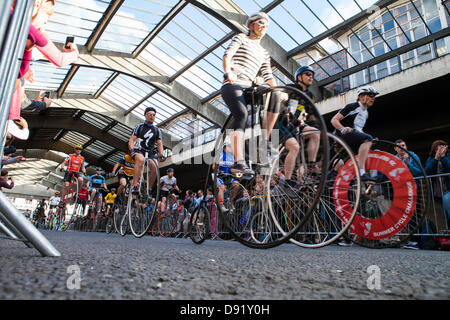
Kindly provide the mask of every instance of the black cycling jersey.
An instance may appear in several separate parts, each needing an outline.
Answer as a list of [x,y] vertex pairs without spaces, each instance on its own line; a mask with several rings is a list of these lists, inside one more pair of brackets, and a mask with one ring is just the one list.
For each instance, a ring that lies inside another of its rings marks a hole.
[[157,140],[162,140],[162,135],[160,129],[156,127],[153,123],[145,122],[137,125],[133,131],[132,135],[137,137],[134,148],[140,150],[151,152],[155,152],[157,150],[155,145]]
[[[299,120],[298,120],[303,110],[308,114],[305,122],[310,125],[315,126],[314,120],[316,120],[314,116],[312,111],[311,106],[303,96],[295,92],[291,92],[289,95],[288,106],[292,108],[290,111],[295,113],[290,115],[290,119],[292,123],[296,126],[298,125]],[[303,90],[301,86],[297,84],[288,84],[287,86],[295,88],[305,93],[309,98],[313,99],[313,93],[307,89]]]
[[345,117],[340,121],[344,127],[348,127],[353,128],[361,132],[368,118],[368,112],[367,108],[363,108],[358,102],[354,102],[356,103],[351,103],[347,105],[338,112]]

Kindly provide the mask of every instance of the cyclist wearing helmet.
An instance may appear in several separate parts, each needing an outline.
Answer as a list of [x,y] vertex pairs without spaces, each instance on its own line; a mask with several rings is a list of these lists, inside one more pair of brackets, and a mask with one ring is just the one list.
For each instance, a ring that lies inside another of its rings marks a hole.
[[[152,107],[147,107],[144,112],[145,122],[136,126],[128,142],[129,152],[135,162],[135,166],[132,184],[132,194],[139,194],[138,184],[140,179],[145,158],[145,153],[148,152],[150,158],[154,158],[158,157],[161,161],[165,161],[165,157],[162,155],[163,151],[162,136],[160,129],[154,125],[154,123],[156,116],[156,110]],[[153,186],[156,178],[156,167],[152,161],[149,161],[150,170],[151,172],[150,176],[149,189]]]
[[[307,113],[310,107],[305,98],[298,93],[292,92],[289,97],[287,106],[280,115],[275,126],[279,129],[280,136],[280,140],[284,145],[288,151],[285,161],[285,179],[280,180],[282,187],[286,187],[285,182],[293,188],[297,182],[291,179],[295,165],[295,161],[299,150],[299,145],[295,135],[302,134],[307,141],[308,169],[312,172],[317,172],[315,166],[317,155],[320,145],[320,132],[315,126],[313,116]],[[294,74],[295,83],[287,85],[297,89],[303,92],[312,99],[313,95],[308,88],[312,84],[314,77],[314,70],[309,66],[300,66]]]
[[172,199],[174,204],[178,200],[176,199],[175,192],[179,193],[181,192],[177,185],[177,181],[174,175],[174,168],[170,168],[166,170],[167,174],[160,179],[161,189],[161,206],[160,208],[161,212],[164,212],[166,207],[166,201],[169,195]]
[[65,171],[64,180],[64,186],[61,193],[61,205],[64,206],[64,198],[71,181],[72,175],[78,179],[78,184],[80,187],[83,183],[83,178],[80,173],[80,170],[84,174],[86,174],[85,163],[84,157],[81,154],[83,147],[80,145],[76,145],[74,148],[74,153],[67,156],[61,165],[61,171]]
[[373,180],[365,170],[365,163],[374,139],[372,136],[363,132],[364,126],[368,117],[368,108],[374,104],[376,95],[380,94],[371,86],[364,86],[357,90],[358,99],[356,103],[350,103],[343,108],[332,118],[331,123],[335,129],[334,133],[342,138],[352,149],[354,153],[359,155],[358,162],[362,181],[366,181]]
[[110,192],[105,196],[106,206],[106,211],[105,215],[108,216],[110,209],[114,204],[115,202],[116,196],[117,198],[116,190],[115,188],[111,188],[111,192]]
[[[89,179],[87,183],[87,187],[89,188],[90,194],[90,199],[89,199],[91,206],[95,200],[98,199],[100,205],[96,208],[101,208],[102,206],[102,196],[101,189],[107,190],[106,181],[105,177],[101,175],[102,170],[99,166],[96,169],[96,174],[90,176]],[[96,193],[98,193],[97,197]]]
[[[244,159],[244,132],[248,116],[247,105],[244,95],[244,90],[252,85],[259,73],[266,83],[272,87],[277,85],[272,73],[269,53],[261,46],[260,42],[266,33],[269,22],[269,18],[267,14],[263,12],[259,12],[250,16],[245,24],[249,30],[247,34],[241,33],[235,36],[223,56],[224,78],[221,89],[222,98],[229,108],[234,120],[231,129],[230,138],[235,161],[231,169],[232,173],[254,174],[253,170],[249,168]],[[270,134],[278,116],[282,94],[278,92],[273,92],[269,107],[264,116],[263,127],[266,131],[266,140],[269,141]],[[273,149],[268,142],[269,150]]]

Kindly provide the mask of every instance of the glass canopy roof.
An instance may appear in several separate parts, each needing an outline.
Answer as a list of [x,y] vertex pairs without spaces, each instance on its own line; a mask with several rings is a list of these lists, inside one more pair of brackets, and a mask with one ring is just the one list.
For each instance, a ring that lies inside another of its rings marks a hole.
[[[405,36],[411,41],[420,39],[421,35],[407,36],[422,26],[424,37],[444,28],[435,24],[436,0],[397,1],[355,0],[203,0],[194,1],[174,0],[57,0],[54,13],[46,26],[46,33],[56,44],[63,44],[67,35],[74,36],[81,54],[79,65],[57,68],[37,54],[32,55],[42,59],[32,62],[31,68],[35,75],[34,83],[26,83],[26,91],[51,90],[55,107],[76,108],[101,113],[117,121],[101,121],[100,116],[90,120],[88,113],[82,116],[84,120],[101,129],[108,128],[107,133],[127,142],[132,126],[144,120],[143,111],[149,105],[158,109],[156,123],[173,142],[188,139],[198,132],[205,133],[204,142],[210,141],[229,112],[219,94],[223,72],[222,56],[233,36],[242,29],[248,15],[257,11],[266,11],[271,19],[267,37],[273,40],[280,48],[276,53],[284,56],[285,61],[274,61],[274,74],[279,84],[291,83],[292,77],[286,65],[312,64],[316,71],[317,79],[322,86],[331,86],[340,77],[348,80],[347,70],[409,43],[399,41],[392,47],[388,24],[395,30],[395,38]],[[91,141],[91,136],[68,132],[60,139],[68,144],[89,143],[87,149],[96,157],[107,155],[105,161],[112,166],[124,150],[118,150],[101,141]],[[360,70],[355,76],[359,85],[379,77],[381,67],[373,66],[370,74]],[[407,27],[402,23],[402,5],[408,13],[408,20],[416,19],[415,25]],[[371,29],[382,19],[386,26]],[[346,39],[338,38],[346,31],[351,35]],[[437,53],[448,53],[438,44]],[[364,29],[368,24],[370,36],[366,37]],[[379,45],[381,41],[384,45],[382,51]],[[389,72],[395,69],[390,64]]]

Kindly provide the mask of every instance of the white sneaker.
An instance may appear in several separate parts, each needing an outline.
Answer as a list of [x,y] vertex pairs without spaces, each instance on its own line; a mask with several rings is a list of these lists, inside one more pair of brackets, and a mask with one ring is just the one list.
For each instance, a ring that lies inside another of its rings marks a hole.
[[342,241],[338,243],[339,246],[343,246],[347,247],[351,246],[351,243],[349,243],[345,241]]
[[407,245],[403,246],[404,249],[411,249],[416,250],[420,249],[418,248],[418,244],[417,242],[413,242],[409,241]]

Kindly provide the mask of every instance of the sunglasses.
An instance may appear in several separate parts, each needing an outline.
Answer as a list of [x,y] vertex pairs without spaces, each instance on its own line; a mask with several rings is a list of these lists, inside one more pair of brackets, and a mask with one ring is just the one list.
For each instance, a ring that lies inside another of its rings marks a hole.
[[268,23],[264,20],[259,20],[255,22],[261,26],[268,26]]
[[156,113],[148,113],[145,115],[156,116]]
[[315,75],[311,72],[305,72],[304,74],[309,77]]

